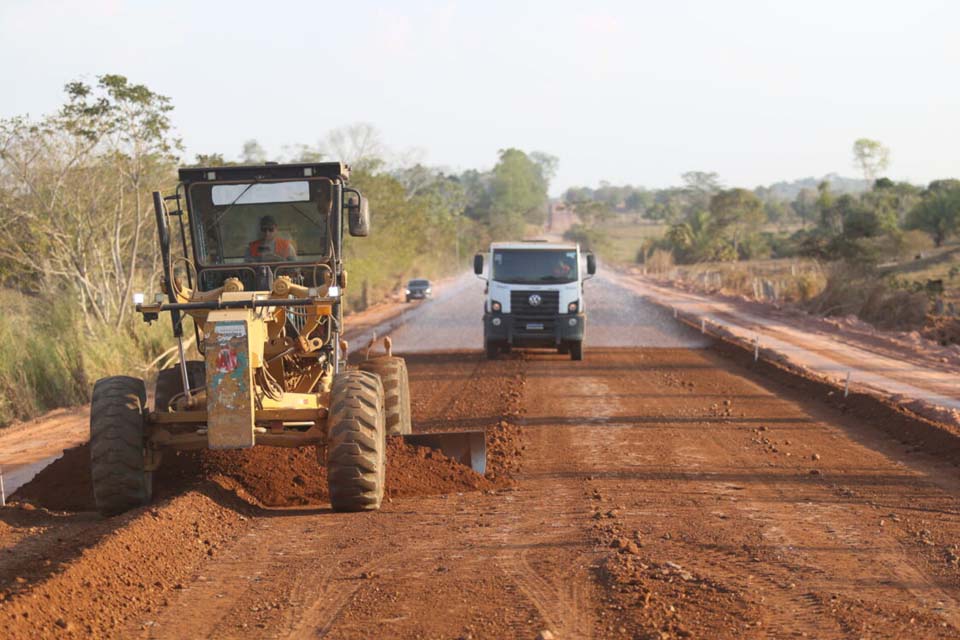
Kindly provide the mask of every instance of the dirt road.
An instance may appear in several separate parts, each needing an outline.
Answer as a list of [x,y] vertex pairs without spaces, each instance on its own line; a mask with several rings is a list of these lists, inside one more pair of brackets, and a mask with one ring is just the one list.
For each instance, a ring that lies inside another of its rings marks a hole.
[[[739,366],[626,290],[600,278],[587,284],[592,305],[585,361],[539,351],[487,362],[469,340],[479,325],[479,286],[470,282],[423,306],[419,324],[395,333],[395,348],[409,351],[416,430],[484,426],[492,431],[492,477],[475,478],[425,453],[392,448],[393,497],[378,514],[332,514],[312,486],[310,456],[284,453],[270,474],[238,457],[170,470],[165,497],[154,506],[108,521],[87,513],[14,508],[0,511],[0,616],[6,637],[283,638],[532,638],[545,629],[559,638],[784,638],[945,638],[960,635],[960,480],[954,461],[881,433],[876,424],[896,425],[903,417],[840,410]],[[69,482],[67,458],[35,481],[39,503]],[[283,466],[295,469],[285,492]]]

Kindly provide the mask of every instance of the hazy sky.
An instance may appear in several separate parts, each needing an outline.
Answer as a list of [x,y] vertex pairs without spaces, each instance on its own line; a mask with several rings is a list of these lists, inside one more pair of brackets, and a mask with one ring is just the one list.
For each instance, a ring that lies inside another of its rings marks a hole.
[[187,148],[187,159],[200,152],[239,156],[243,141],[255,137],[272,154],[293,143],[316,144],[330,129],[356,122],[372,122],[393,149],[421,148],[427,163],[456,169],[492,167],[498,148],[548,151],[561,159],[553,192],[575,184],[595,185],[600,180],[657,187],[679,183],[679,174],[688,170],[717,171],[727,185],[749,186],[831,172],[854,175],[850,149],[856,137],[878,138],[892,149],[891,177],[919,182],[960,174],[957,150],[960,146],[960,2],[818,1],[495,2],[240,2],[0,0],[0,117],[51,112],[62,103],[65,82],[116,72],[173,98],[173,121]]

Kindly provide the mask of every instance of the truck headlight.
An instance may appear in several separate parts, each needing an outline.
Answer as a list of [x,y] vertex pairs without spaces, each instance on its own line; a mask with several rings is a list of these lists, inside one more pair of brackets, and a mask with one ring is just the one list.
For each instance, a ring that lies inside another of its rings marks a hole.
[[500,312],[502,308],[502,304],[496,301],[492,301],[494,302],[491,302],[491,308],[493,312]]
[[579,302],[578,301],[574,301],[568,304],[568,312],[571,313],[576,313],[578,310],[579,306]]

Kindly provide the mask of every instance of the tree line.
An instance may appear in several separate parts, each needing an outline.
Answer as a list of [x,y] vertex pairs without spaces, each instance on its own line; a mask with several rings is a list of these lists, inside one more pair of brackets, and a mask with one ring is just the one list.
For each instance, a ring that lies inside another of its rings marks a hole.
[[199,154],[189,163],[180,159],[184,146],[175,129],[173,100],[123,76],[111,74],[98,77],[96,83],[72,82],[65,86],[65,101],[55,112],[36,119],[24,115],[0,121],[0,283],[33,296],[70,295],[89,330],[97,325],[130,326],[132,292],[155,285],[159,265],[150,195],[153,190],[170,191],[176,182],[176,167],[186,164],[209,166],[277,160],[306,162],[341,159],[352,166],[352,181],[370,200],[374,233],[363,242],[351,241],[346,250],[353,282],[362,285],[349,290],[348,304],[360,308],[413,275],[435,275],[462,269],[464,257],[489,240],[521,237],[528,224],[541,225],[546,214],[548,188],[558,160],[548,154],[511,148],[500,151],[492,169],[455,172],[425,165],[410,154],[394,154],[373,125],[357,124],[330,130],[319,144],[299,143],[285,147],[279,157],[271,157],[255,139],[246,139],[236,160],[223,150]]
[[[684,264],[711,261],[728,261],[775,257],[809,256],[829,260],[841,259],[869,264],[900,256],[928,245],[940,246],[960,233],[960,181],[953,179],[936,180],[922,186],[881,177],[889,163],[889,150],[876,140],[858,139],[852,147],[854,163],[863,175],[863,180],[825,179],[814,186],[808,181],[794,190],[786,183],[752,189],[724,187],[716,173],[697,171],[683,173],[681,186],[656,190],[602,183],[597,190],[583,187],[568,189],[563,199],[591,222],[616,220],[619,215],[634,214],[667,227],[661,239],[648,242],[637,258],[641,261],[655,249],[669,251],[676,262]],[[785,198],[783,193],[793,193],[793,198]]]

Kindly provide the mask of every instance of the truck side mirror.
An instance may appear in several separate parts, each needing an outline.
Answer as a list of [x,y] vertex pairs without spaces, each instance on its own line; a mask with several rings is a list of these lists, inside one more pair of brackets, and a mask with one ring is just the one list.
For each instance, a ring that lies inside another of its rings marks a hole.
[[357,192],[350,192],[348,195],[344,205],[347,215],[349,232],[351,236],[358,237],[366,237],[369,235],[370,223],[370,218],[368,201]]
[[482,275],[483,271],[483,254],[475,254],[473,264],[474,273],[477,275]]
[[594,275],[596,272],[596,259],[594,253],[587,253],[586,257],[587,263],[587,273],[590,275]]

